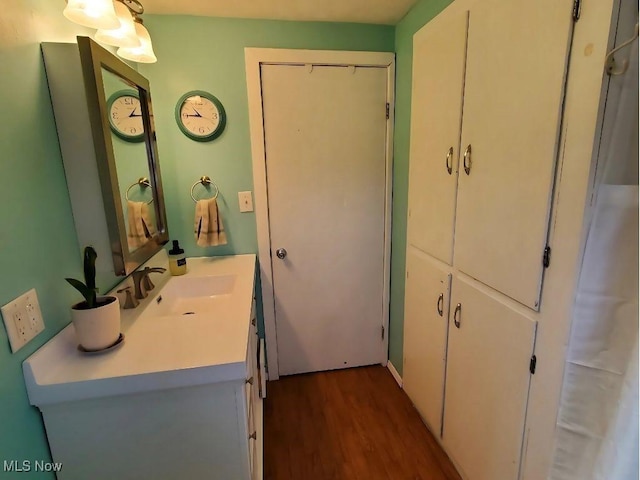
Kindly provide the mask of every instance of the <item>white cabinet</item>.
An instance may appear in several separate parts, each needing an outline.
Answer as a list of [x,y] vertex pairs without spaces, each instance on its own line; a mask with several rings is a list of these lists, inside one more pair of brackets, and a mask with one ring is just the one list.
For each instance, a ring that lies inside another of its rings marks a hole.
[[536,322],[511,306],[498,295],[491,295],[476,288],[471,281],[454,277],[452,289],[444,416],[443,437],[444,446],[467,480],[516,480],[518,476],[525,418],[531,374],[530,370],[536,330]]
[[[262,480],[262,447],[263,443],[261,381],[264,377],[263,352],[259,352],[255,308],[251,305],[254,292],[255,254],[238,256],[190,258],[188,274],[178,277],[160,276],[154,294],[143,300],[137,308],[122,311],[122,330],[126,341],[117,349],[97,355],[84,355],[79,352],[72,325],[65,328],[24,362],[23,367],[30,402],[41,410],[53,460],[63,464],[58,480],[208,479],[213,480]],[[230,288],[224,294],[200,297],[196,287],[217,278]],[[188,316],[171,311],[171,297],[177,291],[196,296],[177,297],[196,311]],[[163,250],[153,260],[152,265],[168,267],[167,253]]]
[[465,169],[461,158],[455,234],[455,263],[458,269],[531,308],[538,310],[543,269],[543,253],[546,243],[563,102],[566,66],[571,37],[573,0],[549,0],[527,1],[481,0],[471,8],[469,25],[461,145],[462,155],[470,147]]
[[408,243],[535,310],[538,309],[560,128],[567,61],[572,29],[572,0],[542,0],[538,2],[483,0],[474,4],[470,12],[443,13],[417,33],[414,41]]
[[247,423],[248,453],[250,476],[251,480],[262,480],[263,425],[262,380],[265,374],[263,355],[260,350],[262,345],[258,336],[255,297],[252,304],[251,323],[247,353],[247,372],[245,386],[245,403]]
[[54,461],[63,463],[63,470],[56,475],[59,480],[99,480],[151,478],[161,480],[174,480],[178,478],[257,480],[262,478],[262,468],[257,459],[262,447],[262,403],[257,392],[259,382],[255,360],[257,337],[253,327],[249,333],[246,370],[248,382],[240,380],[111,397],[106,397],[40,407]]
[[[466,480],[518,480],[538,310],[561,124],[568,53],[571,42],[573,0],[508,1],[482,0],[471,3],[469,12],[452,5],[414,36],[407,263],[405,303],[403,387],[424,419],[459,468]],[[435,308],[442,293],[443,319]]]
[[439,17],[432,22],[423,36],[416,38],[414,48],[411,129],[408,243],[447,263],[452,264],[453,248],[453,236],[458,176],[459,142],[463,92],[466,37],[468,16],[466,12],[458,15]]
[[405,286],[405,322],[403,380],[404,388],[425,421],[435,436],[440,436],[442,417],[449,309],[449,291],[451,275],[438,266],[435,262],[417,250],[408,251],[407,274]]

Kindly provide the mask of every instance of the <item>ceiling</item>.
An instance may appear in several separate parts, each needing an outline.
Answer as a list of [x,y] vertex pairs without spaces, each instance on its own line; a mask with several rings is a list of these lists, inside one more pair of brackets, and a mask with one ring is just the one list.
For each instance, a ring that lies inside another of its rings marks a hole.
[[418,0],[251,0],[142,0],[146,13],[151,14],[208,16],[223,17],[270,19],[304,21],[348,22],[395,25]]

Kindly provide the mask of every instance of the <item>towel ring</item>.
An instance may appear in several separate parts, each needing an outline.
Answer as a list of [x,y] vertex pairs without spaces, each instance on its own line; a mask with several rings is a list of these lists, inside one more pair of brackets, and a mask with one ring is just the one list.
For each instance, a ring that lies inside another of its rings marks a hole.
[[191,188],[190,193],[191,197],[196,204],[198,201],[194,196],[194,191],[195,187],[199,184],[202,184],[203,186],[212,185],[215,187],[215,195],[211,198],[215,199],[217,198],[219,193],[219,189],[217,185],[211,180],[209,176],[203,176],[196,182],[195,182]]
[[[131,189],[137,186],[138,186],[142,189],[152,186],[151,185],[147,177],[142,177],[137,180],[138,181],[129,186],[125,193],[125,197],[128,202],[129,200],[129,193]],[[151,199],[146,203],[150,205],[153,201],[153,195]]]

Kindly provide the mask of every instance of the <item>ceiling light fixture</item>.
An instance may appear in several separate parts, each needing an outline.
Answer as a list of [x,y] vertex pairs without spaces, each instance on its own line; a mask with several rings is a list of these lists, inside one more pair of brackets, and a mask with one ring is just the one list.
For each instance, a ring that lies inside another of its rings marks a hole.
[[137,0],[67,0],[68,4],[63,13],[66,18],[81,25],[98,29],[94,37],[98,42],[108,45],[119,47],[116,53],[122,58],[141,63],[153,63],[157,61],[152,45],[149,32],[144,26],[140,17],[144,12],[144,6]]
[[62,14],[68,19],[80,25],[92,28],[103,28],[108,29],[117,28],[119,24],[114,8],[112,0],[68,0],[68,3]]
[[98,42],[109,45],[119,47],[139,47],[141,42],[136,33],[133,18],[131,12],[128,7],[118,1],[114,3],[116,15],[119,21],[119,27],[114,29],[100,29],[95,33],[95,38]]
[[137,36],[141,43],[140,47],[122,47],[118,49],[116,53],[122,58],[140,63],[154,63],[158,60],[153,50],[150,36],[148,31],[144,26],[141,19],[136,15],[134,15],[135,29]]

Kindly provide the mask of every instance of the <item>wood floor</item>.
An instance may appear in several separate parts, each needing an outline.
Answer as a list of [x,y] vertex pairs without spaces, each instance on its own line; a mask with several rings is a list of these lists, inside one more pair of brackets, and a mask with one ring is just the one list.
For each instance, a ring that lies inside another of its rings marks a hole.
[[399,387],[387,369],[379,365],[375,366],[284,377],[268,384],[268,396],[265,403],[264,479],[271,480],[460,480],[459,476],[450,461],[422,422],[407,396]]

